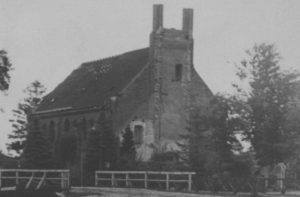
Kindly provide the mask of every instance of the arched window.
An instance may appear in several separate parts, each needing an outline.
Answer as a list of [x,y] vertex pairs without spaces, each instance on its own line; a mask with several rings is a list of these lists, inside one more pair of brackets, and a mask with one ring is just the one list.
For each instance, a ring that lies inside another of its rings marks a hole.
[[87,122],[85,118],[83,118],[81,122],[81,126],[82,130],[81,130],[83,138],[84,139],[88,138],[87,137]]
[[39,129],[39,123],[38,119],[34,119],[33,123],[34,121],[33,125],[34,123],[34,129]]
[[95,123],[93,118],[92,118],[89,120],[90,128],[94,128],[93,127]]
[[141,125],[135,125],[134,128],[134,142],[137,144],[142,144],[143,142],[143,133],[144,127]]
[[52,120],[50,123],[48,133],[49,139],[52,143],[55,139],[55,124]]
[[65,132],[69,132],[70,128],[70,122],[67,118],[64,123],[64,130]]
[[175,81],[181,81],[182,77],[182,64],[176,64],[175,69]]
[[60,119],[57,123],[57,134],[56,132],[57,136],[56,135],[57,139],[60,139],[62,130],[62,125],[61,127],[62,124]]
[[42,131],[45,132],[47,131],[47,123],[44,123],[42,127]]

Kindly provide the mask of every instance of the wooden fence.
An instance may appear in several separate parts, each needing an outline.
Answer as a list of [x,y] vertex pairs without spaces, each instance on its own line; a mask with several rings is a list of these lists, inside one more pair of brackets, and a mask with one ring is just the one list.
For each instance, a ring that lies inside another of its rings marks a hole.
[[296,179],[292,179],[288,178],[282,179],[274,177],[271,178],[257,177],[233,178],[227,177],[197,177],[196,183],[195,185],[198,190],[206,191],[221,192],[233,192],[234,195],[240,192],[251,192],[256,191],[262,193],[266,193],[270,192],[272,193],[277,192],[278,195],[287,191],[300,191],[300,180]]
[[46,185],[46,186],[50,186],[54,187],[59,188],[62,190],[65,190],[69,188],[70,184],[69,177],[70,179],[70,171],[68,170],[62,170],[30,169],[0,169],[0,190],[4,190],[9,187],[22,185],[25,189],[33,188],[37,190]]
[[192,191],[192,176],[196,173],[192,172],[167,172],[161,171],[163,172],[155,171],[95,171],[95,185],[98,186],[125,187],[137,187],[148,188],[156,184],[156,188],[162,188],[162,187],[166,190],[170,190],[171,187],[174,188],[180,184],[181,190],[183,186],[188,191]]

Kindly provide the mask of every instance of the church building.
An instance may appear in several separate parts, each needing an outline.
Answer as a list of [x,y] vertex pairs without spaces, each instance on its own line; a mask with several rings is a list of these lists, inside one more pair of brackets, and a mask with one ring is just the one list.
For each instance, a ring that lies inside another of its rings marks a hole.
[[123,53],[119,55],[83,63],[76,69],[61,83],[45,97],[40,105],[32,116],[38,123],[40,128],[44,131],[55,146],[63,136],[73,133],[77,138],[78,143],[84,144],[90,131],[101,116],[102,112],[109,112],[113,126],[113,130],[116,136],[121,136],[128,124],[133,132],[138,157],[145,161],[150,159],[151,155],[155,149],[176,150],[180,135],[186,132],[190,114],[193,109],[201,110],[205,112],[208,108],[209,102],[213,95],[208,87],[195,70],[193,60],[193,9],[183,9],[182,29],[167,28],[163,27],[163,5],[153,5],[153,28],[150,34],[149,47]]

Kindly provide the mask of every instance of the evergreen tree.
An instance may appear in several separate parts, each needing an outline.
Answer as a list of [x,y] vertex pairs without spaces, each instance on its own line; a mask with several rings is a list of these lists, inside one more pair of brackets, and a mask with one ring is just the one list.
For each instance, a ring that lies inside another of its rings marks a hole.
[[[184,160],[189,166],[191,171],[196,171],[196,176],[194,177],[195,185],[198,189],[210,189],[216,191],[220,190],[220,181],[223,180],[235,178],[250,178],[255,168],[255,161],[252,152],[243,152],[242,147],[236,136],[237,131],[244,127],[244,122],[239,116],[235,116],[235,111],[232,109],[230,100],[217,94],[210,102],[208,110],[204,111],[200,109],[196,109],[192,111],[187,134],[183,136],[184,143],[180,144],[182,150],[181,154]],[[210,188],[203,184],[206,180],[210,182]]]
[[97,124],[94,128],[89,131],[87,139],[86,148],[85,152],[86,152],[84,159],[84,165],[83,163],[85,173],[86,181],[88,185],[93,183],[93,181],[92,177],[93,177],[96,170],[103,169],[103,150],[101,144],[101,138],[102,132],[101,128],[99,124]]
[[119,142],[117,137],[113,133],[111,121],[101,116],[100,117],[95,126],[95,128],[90,130],[88,135],[85,152],[84,163],[84,170],[87,184],[91,184],[94,180],[92,178],[96,170],[103,170],[116,169],[117,167],[119,156],[118,152],[119,152]]
[[44,169],[55,168],[55,164],[52,149],[53,151],[53,148],[51,144],[47,139],[43,132],[40,131],[38,126],[38,122],[31,122],[30,125],[25,148],[21,158],[21,166],[22,168],[35,169]]
[[18,160],[16,158],[5,155],[0,149],[0,168],[5,168],[3,169],[8,168],[14,169],[18,168]]
[[58,152],[59,156],[59,159],[61,163],[64,168],[70,168],[70,165],[74,162],[76,158],[77,146],[77,140],[76,135],[72,134],[64,136],[60,139]]
[[204,113],[199,109],[193,111],[190,118],[190,121],[187,135],[182,136],[185,142],[179,145],[182,147],[184,160],[190,165],[191,169],[195,171],[202,176],[210,176],[220,174],[230,170],[230,167],[234,161],[234,151],[240,151],[237,147],[241,147],[235,135],[235,132],[237,128],[237,120],[233,117],[230,116],[231,111],[226,99],[221,96],[217,96],[211,100],[209,110]]
[[292,146],[293,147],[292,151],[292,155],[291,155],[289,160],[288,161],[289,165],[287,175],[285,175],[289,178],[293,178],[298,179],[300,178],[300,123],[299,125],[300,119],[300,83],[298,89],[298,92],[294,101],[289,103],[288,112],[286,117],[287,119],[287,124],[285,124],[284,130],[286,130],[289,134],[288,140]]
[[[235,135],[236,130],[238,126],[238,122],[235,117],[230,116],[231,111],[226,99],[222,96],[217,96],[211,101],[210,108],[207,119],[209,123],[209,129],[211,133],[210,139],[211,143],[210,151],[215,152],[216,158],[216,164],[217,170],[221,173],[225,172],[229,172],[229,167],[232,165],[234,156],[233,151],[241,151],[236,149],[237,147],[240,148],[239,143]],[[214,172],[216,169],[212,169]]]
[[182,135],[183,142],[178,144],[181,148],[181,157],[184,162],[188,164],[191,169],[191,170],[195,171],[199,174],[204,175],[206,171],[205,168],[205,163],[207,159],[206,159],[209,154],[207,147],[209,143],[207,139],[209,134],[208,129],[207,123],[204,118],[205,117],[201,116],[199,110],[194,110],[192,114],[191,115],[189,122],[189,126],[186,131],[188,131],[186,135]]
[[103,150],[103,163],[104,169],[116,169],[117,167],[119,156],[119,147],[120,149],[119,139],[115,134],[112,127],[112,122],[110,119],[106,119],[103,123],[102,121],[102,128],[101,143]]
[[8,149],[14,151],[18,155],[20,155],[24,149],[28,126],[27,119],[30,114],[35,110],[40,103],[44,94],[46,90],[46,88],[38,81],[33,81],[24,91],[24,92],[27,96],[26,98],[21,101],[18,105],[18,109],[13,110],[13,117],[15,117],[9,121],[12,123],[13,130],[12,133],[8,137],[13,141],[8,144]]
[[[1,92],[5,92],[9,89],[10,79],[10,73],[8,73],[12,70],[12,66],[7,55],[7,52],[4,50],[0,50],[0,94]],[[0,108],[0,112],[4,112],[2,108],[1,109],[1,105]]]
[[129,126],[128,125],[125,129],[125,131],[123,134],[123,138],[120,149],[120,163],[123,169],[130,170],[134,169],[135,165],[136,157],[136,153],[135,144],[133,140],[133,134]]
[[284,161],[290,157],[293,151],[293,144],[289,141],[291,134],[289,130],[285,129],[287,122],[286,116],[288,111],[288,107],[294,96],[294,90],[298,74],[281,71],[279,63],[280,56],[273,45],[263,44],[255,45],[252,50],[247,50],[248,58],[242,61],[237,74],[241,80],[246,82],[249,84],[250,90],[247,92],[236,86],[239,92],[244,98],[245,105],[242,114],[241,114],[248,124],[248,127],[245,131],[254,149],[260,166],[271,165]]
[[8,57],[7,56],[7,52],[3,50],[0,50],[0,91],[4,91],[8,89],[9,87],[10,80],[10,76],[9,72],[12,68],[12,66],[10,62]]

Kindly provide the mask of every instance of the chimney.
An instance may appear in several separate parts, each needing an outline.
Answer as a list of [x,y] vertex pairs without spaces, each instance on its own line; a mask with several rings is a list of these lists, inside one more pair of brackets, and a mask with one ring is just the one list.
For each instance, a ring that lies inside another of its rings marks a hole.
[[182,27],[183,33],[184,31],[189,38],[193,37],[192,36],[193,28],[193,9],[188,8],[184,8],[186,9],[183,9],[183,23]]
[[161,4],[154,4],[153,7],[153,32],[154,32],[160,28],[161,27],[163,27],[163,5]]

